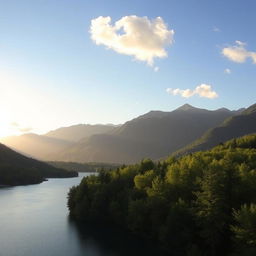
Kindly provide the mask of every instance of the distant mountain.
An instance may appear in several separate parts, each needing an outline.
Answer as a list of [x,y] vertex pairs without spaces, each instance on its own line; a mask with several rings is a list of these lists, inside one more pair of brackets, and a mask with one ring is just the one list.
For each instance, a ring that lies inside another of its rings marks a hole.
[[60,151],[72,145],[72,142],[67,141],[59,139],[49,137],[41,135],[34,134],[30,133],[32,134],[26,134],[18,136],[14,136],[8,137],[1,139],[1,142],[11,148],[23,154],[42,160],[51,160],[51,156],[52,154]]
[[0,185],[19,185],[34,184],[42,182],[46,178],[56,178],[73,177],[78,175],[77,172],[69,172],[65,170],[53,167],[43,162],[38,161],[34,159],[24,156],[14,151],[2,144],[0,144]]
[[64,127],[51,131],[44,135],[39,135],[31,133],[18,136],[13,136],[2,138],[1,142],[11,148],[23,154],[42,160],[49,161],[54,160],[53,155],[71,146],[76,142],[83,138],[84,139],[96,134],[103,133],[107,133],[112,131],[118,127],[110,124],[108,125],[88,125],[81,124],[68,127]]
[[101,163],[83,163],[71,162],[55,161],[54,161],[47,162],[47,163],[57,168],[59,168],[64,169],[69,171],[84,172],[96,172],[103,169],[106,170],[112,170],[116,169],[121,166],[119,164]]
[[231,139],[253,133],[256,133],[256,104],[254,104],[240,113],[240,114],[227,119],[222,124],[217,127],[213,128],[209,130],[198,139],[189,145],[186,146],[180,150],[179,150],[174,154],[181,155],[194,152],[203,150],[207,150],[221,143],[223,143]]
[[186,104],[181,107],[171,112],[153,111],[134,119],[115,129],[108,133],[94,135],[82,140],[56,155],[55,160],[82,162],[133,163],[147,157],[156,159],[169,154],[177,150],[198,138],[207,130],[220,124],[227,118],[236,115],[237,111],[232,111],[225,109],[221,109],[214,111],[196,108],[190,105]]
[[87,138],[93,135],[98,134],[106,133],[113,130],[114,129],[119,126],[110,124],[108,125],[100,125],[102,124],[97,125],[83,124],[77,124],[79,125],[75,125],[67,127],[63,127],[49,132],[45,134],[45,136],[57,139],[73,142],[77,142],[83,138]]

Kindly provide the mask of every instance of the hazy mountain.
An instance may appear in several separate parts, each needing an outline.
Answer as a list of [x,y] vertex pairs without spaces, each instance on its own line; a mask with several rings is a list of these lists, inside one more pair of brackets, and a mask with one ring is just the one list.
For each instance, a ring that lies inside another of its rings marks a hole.
[[217,127],[213,128],[209,130],[200,138],[191,144],[185,147],[177,152],[178,155],[183,154],[189,153],[202,150],[206,150],[212,148],[212,147],[225,142],[228,140],[249,134],[256,133],[256,104],[254,104],[240,113],[240,114],[227,119],[222,124]]
[[132,120],[117,128],[108,134],[98,134],[82,140],[62,152],[54,157],[58,160],[84,162],[101,162],[132,163],[140,160],[146,157],[156,159],[169,154],[177,150],[198,138],[207,130],[220,124],[227,118],[238,113],[227,109],[221,109],[214,111],[196,108],[187,104],[171,112],[153,111]]
[[16,136],[12,136],[1,139],[1,142],[11,148],[23,154],[42,160],[51,160],[51,156],[52,154],[60,151],[67,147],[72,145],[72,143],[68,141],[62,140],[41,135],[33,134],[23,134],[25,135]]
[[121,166],[119,164],[101,163],[82,163],[72,162],[54,161],[49,161],[47,163],[57,168],[59,168],[64,169],[69,171],[84,172],[95,172],[103,169],[106,170],[110,170],[116,169]]
[[39,183],[43,181],[46,178],[69,177],[77,176],[77,172],[69,172],[65,170],[53,167],[43,162],[38,161],[34,159],[24,156],[14,151],[2,144],[0,144],[0,185],[19,185]]
[[58,129],[49,132],[45,134],[45,136],[58,139],[74,142],[76,142],[84,138],[87,138],[93,135],[97,134],[106,133],[116,128],[117,126],[111,124],[107,125],[100,125],[102,124],[97,125],[83,124],[77,124],[79,125],[75,125],[67,127],[62,127]]

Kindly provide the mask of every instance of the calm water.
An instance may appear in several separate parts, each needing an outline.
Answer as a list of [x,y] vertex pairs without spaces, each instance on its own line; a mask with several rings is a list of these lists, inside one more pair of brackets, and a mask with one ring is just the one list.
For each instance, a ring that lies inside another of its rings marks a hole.
[[89,175],[81,173],[79,177],[66,179],[52,179],[37,185],[21,186],[9,188],[0,188],[0,256],[97,256],[142,255],[160,255],[155,250],[148,249],[146,245],[135,239],[121,235],[117,231],[109,230],[105,228],[96,228],[74,224],[68,217],[68,211],[66,206],[67,198],[67,193],[70,187],[79,183],[83,176]]

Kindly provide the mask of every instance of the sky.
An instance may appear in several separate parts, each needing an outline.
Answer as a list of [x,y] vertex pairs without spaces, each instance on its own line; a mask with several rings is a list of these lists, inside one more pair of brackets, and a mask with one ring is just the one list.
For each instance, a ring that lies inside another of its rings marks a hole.
[[171,111],[186,103],[200,108],[213,109],[224,107],[234,110],[255,104],[256,86],[256,38],[255,33],[256,15],[256,0],[226,0],[150,0],[130,1],[110,0],[106,1],[66,0],[0,0],[0,137],[27,132],[43,133],[59,127],[82,123],[92,124],[101,123],[120,124],[152,110]]

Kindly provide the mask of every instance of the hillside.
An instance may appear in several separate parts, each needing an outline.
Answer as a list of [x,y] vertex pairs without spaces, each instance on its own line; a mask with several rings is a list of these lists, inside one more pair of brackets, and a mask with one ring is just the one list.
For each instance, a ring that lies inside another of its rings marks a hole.
[[165,156],[177,150],[198,138],[207,130],[220,124],[227,118],[237,114],[237,112],[225,109],[221,109],[214,111],[196,108],[186,104],[185,105],[171,112],[153,111],[127,122],[118,128],[107,134],[98,134],[82,140],[56,155],[55,157],[57,160],[81,162],[133,163],[147,157],[155,159]]
[[65,170],[53,167],[43,162],[38,161],[34,159],[24,156],[14,151],[2,144],[0,144],[0,185],[20,185],[33,184],[42,182],[46,178],[59,178],[72,177],[77,176],[77,172],[69,172]]
[[231,139],[256,132],[256,103],[245,110],[240,114],[232,117],[226,120],[219,126],[208,131],[200,138],[191,144],[176,152],[177,155],[181,155],[198,151],[202,150],[206,150],[212,148],[212,147]]
[[45,136],[52,138],[68,141],[73,142],[77,142],[82,139],[87,138],[91,136],[96,134],[107,133],[111,131],[117,127],[117,126],[109,124],[110,125],[100,125],[102,124],[97,125],[83,124],[77,124],[79,125],[75,125],[67,127],[62,127],[55,130],[53,130],[45,134]]
[[129,232],[145,239],[150,243],[159,245],[170,255],[256,255],[256,238],[255,234],[256,222],[256,174],[255,170],[256,162],[256,134],[232,140],[209,151],[199,152],[175,159],[171,157],[162,162],[155,163],[150,160],[144,160],[137,164],[119,168],[118,170],[102,171],[96,176],[90,176],[83,179],[79,185],[70,189],[68,197],[68,205],[71,217],[78,221],[82,220],[95,225],[100,223],[103,227],[104,223],[122,228],[124,232]]
[[52,154],[62,150],[72,145],[72,142],[67,141],[59,139],[47,137],[47,136],[40,135],[29,133],[31,134],[25,134],[18,136],[14,136],[6,137],[1,139],[1,143],[2,143],[15,150],[23,154],[36,158],[40,160],[51,160],[51,156]]
[[110,132],[118,126],[111,125],[85,125],[81,124],[68,127],[64,127],[51,131],[44,135],[39,135],[31,133],[18,136],[13,136],[2,138],[0,142],[17,151],[21,153],[35,158],[41,160],[47,161],[56,160],[53,156],[57,153],[64,150],[72,145],[76,142],[83,138],[87,138],[95,134],[104,133]]

